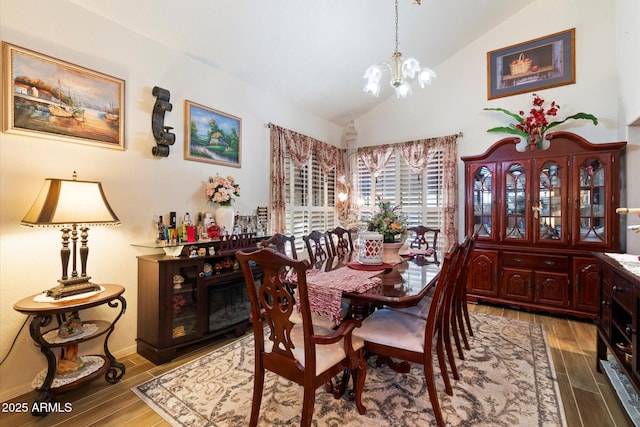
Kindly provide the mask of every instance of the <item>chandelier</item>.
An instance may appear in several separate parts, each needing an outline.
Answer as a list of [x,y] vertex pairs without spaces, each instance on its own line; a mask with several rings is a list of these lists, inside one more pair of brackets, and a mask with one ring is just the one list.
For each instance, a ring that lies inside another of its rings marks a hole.
[[[380,92],[380,82],[383,70],[383,65],[387,67],[391,75],[390,85],[395,89],[397,98],[404,97],[412,93],[411,88],[407,80],[408,78],[413,79],[417,77],[418,82],[423,89],[426,84],[431,84],[431,80],[437,77],[435,72],[428,68],[420,68],[419,62],[414,58],[406,58],[398,51],[398,1],[395,1],[395,50],[391,57],[391,61],[384,61],[379,64],[373,65],[366,70],[364,77],[367,81],[364,91],[372,94],[378,97]],[[420,5],[420,0],[414,0],[412,3]]]

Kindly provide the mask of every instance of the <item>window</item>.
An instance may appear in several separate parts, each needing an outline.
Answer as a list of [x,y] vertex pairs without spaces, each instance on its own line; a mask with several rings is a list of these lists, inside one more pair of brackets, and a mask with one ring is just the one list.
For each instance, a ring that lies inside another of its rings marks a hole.
[[360,159],[358,161],[358,170],[359,198],[361,202],[360,213],[360,222],[366,222],[372,215],[376,208],[375,203],[377,195],[390,201],[392,205],[401,205],[402,212],[407,216],[408,226],[422,225],[442,229],[443,211],[443,157],[442,152],[437,152],[430,161],[426,169],[420,174],[413,173],[402,156],[400,149],[396,148],[384,168],[377,177],[373,177],[368,171]]
[[[295,167],[288,153],[285,153],[285,170],[287,171],[285,179],[286,217],[286,234],[292,234],[298,237],[308,234],[313,230],[326,231],[336,227],[335,210],[335,190],[336,178],[335,167],[327,176],[323,173],[316,159],[316,154],[312,154],[308,162],[300,168]],[[296,250],[305,250],[302,239],[296,239]]]

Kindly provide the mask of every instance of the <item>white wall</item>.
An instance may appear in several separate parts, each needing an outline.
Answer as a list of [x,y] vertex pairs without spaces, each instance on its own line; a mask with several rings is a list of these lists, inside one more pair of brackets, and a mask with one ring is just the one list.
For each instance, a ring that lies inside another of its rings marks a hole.
[[[137,256],[149,252],[129,244],[154,240],[152,216],[175,211],[179,214],[214,210],[206,203],[204,188],[207,177],[216,173],[234,176],[241,187],[241,196],[234,206],[237,212],[250,213],[258,206],[267,206],[269,199],[269,133],[265,123],[272,122],[336,145],[341,145],[342,129],[301,111],[268,93],[247,85],[179,53],[168,49],[65,1],[29,0],[2,0],[0,7],[0,33],[3,41],[126,80],[125,152],[33,137],[1,133],[0,139],[0,356],[6,354],[25,317],[11,308],[16,301],[54,286],[60,275],[60,231],[53,229],[28,229],[18,224],[33,202],[45,177],[68,178],[76,170],[80,179],[101,181],[107,198],[123,224],[119,227],[95,227],[90,230],[88,272],[96,283],[118,283],[125,286],[128,306],[110,341],[110,348],[118,355],[135,351],[137,305]],[[242,118],[242,169],[231,168],[183,160],[185,98]],[[43,357],[33,346],[25,328],[8,359],[0,368],[0,401],[30,390],[31,379],[45,366]],[[152,94],[153,85],[170,90],[173,110],[165,114],[165,124],[175,127],[176,141],[168,158],[154,158],[150,151],[155,144],[151,130],[151,113],[155,100]],[[114,310],[101,307],[86,318],[109,318]],[[102,352],[99,339],[83,345],[83,352]]]
[[640,47],[640,27],[638,23],[640,19],[640,2],[633,0],[616,0],[616,18],[618,27],[616,33],[616,69],[619,74],[620,84],[619,96],[621,105],[620,127],[624,127],[635,122],[635,126],[640,126],[640,84],[640,55],[638,51]]
[[[555,101],[561,106],[559,118],[581,112],[591,113],[599,119],[599,126],[593,126],[590,121],[570,121],[554,129],[574,132],[595,143],[628,140],[627,157],[629,191],[627,197],[629,206],[640,206],[640,193],[631,185],[640,181],[638,172],[631,166],[640,162],[640,141],[627,133],[626,125],[639,116],[620,117],[619,109],[624,107],[628,112],[640,110],[639,68],[640,54],[637,23],[639,19],[638,4],[632,0],[620,0],[616,3],[597,0],[539,0],[464,48],[456,55],[435,67],[438,77],[431,86],[421,90],[417,85],[411,97],[399,100],[393,97],[356,121],[359,145],[373,145],[452,134],[462,131],[465,137],[458,139],[460,156],[480,154],[496,141],[510,135],[485,132],[491,127],[508,125],[511,119],[498,112],[482,111],[486,107],[501,107],[514,112],[531,109],[532,93],[527,93],[491,100],[487,100],[487,52],[572,28],[576,29],[575,53],[576,57],[576,84],[542,90],[537,93],[548,102]],[[460,236],[464,234],[464,168],[459,161],[459,176]],[[629,233],[628,251],[640,254],[640,236]],[[617,63],[616,50],[623,50],[626,58]],[[616,41],[624,40],[624,47],[616,49]],[[424,37],[433,36],[426,27]],[[629,218],[630,224],[637,223],[638,218]],[[624,104],[620,104],[621,93],[624,93]]]
[[[616,69],[618,73],[620,82],[618,93],[620,105],[618,126],[620,138],[629,142],[627,149],[627,173],[625,182],[627,187],[627,207],[640,207],[640,191],[637,186],[640,181],[640,168],[636,167],[640,154],[640,25],[640,2],[633,0],[617,0],[617,18]],[[628,230],[627,235],[627,249],[629,253],[640,254],[640,234]],[[633,225],[640,224],[640,215],[629,215],[623,219],[622,224]]]

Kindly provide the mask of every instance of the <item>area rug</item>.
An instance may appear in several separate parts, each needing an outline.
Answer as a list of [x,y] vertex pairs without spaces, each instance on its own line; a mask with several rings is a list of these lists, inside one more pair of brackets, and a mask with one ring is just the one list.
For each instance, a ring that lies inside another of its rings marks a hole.
[[[474,336],[470,338],[471,351],[465,351],[465,361],[458,360],[460,380],[453,380],[454,396],[446,395],[438,368],[437,383],[441,405],[446,424],[450,426],[567,426],[556,376],[543,325],[472,312],[471,317]],[[247,426],[250,415],[253,383],[253,339],[250,335],[131,389],[134,393],[173,426]],[[412,364],[409,374],[399,374],[385,366],[378,367],[370,360],[363,395],[363,402],[367,409],[366,415],[359,415],[352,401],[335,399],[321,387],[316,391],[313,426],[426,426],[435,424],[421,365]],[[302,387],[267,372],[265,384],[259,426],[282,426],[299,425],[302,399]]]

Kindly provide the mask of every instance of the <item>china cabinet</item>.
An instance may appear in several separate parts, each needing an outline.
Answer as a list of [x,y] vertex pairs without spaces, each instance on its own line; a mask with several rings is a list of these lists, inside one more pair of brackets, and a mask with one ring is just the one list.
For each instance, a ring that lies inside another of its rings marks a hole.
[[[237,336],[244,334],[249,324],[250,307],[245,281],[235,254],[238,250],[249,251],[257,249],[258,244],[252,234],[232,235],[229,240],[191,243],[185,245],[178,256],[163,254],[138,256],[138,299],[137,352],[156,364],[161,364],[172,360],[180,349],[215,338],[227,333],[233,333]],[[256,278],[262,273],[255,269]]]
[[595,318],[598,309],[599,291],[596,263],[590,251],[619,251],[621,239],[619,223],[614,212],[620,201],[623,152],[626,142],[593,144],[573,133],[555,132],[546,136],[550,143],[548,149],[522,152],[515,150],[520,138],[506,138],[497,142],[481,155],[462,157],[465,164],[465,223],[467,235],[478,231],[478,240],[472,258],[467,287],[468,300],[502,303],[529,309]]

